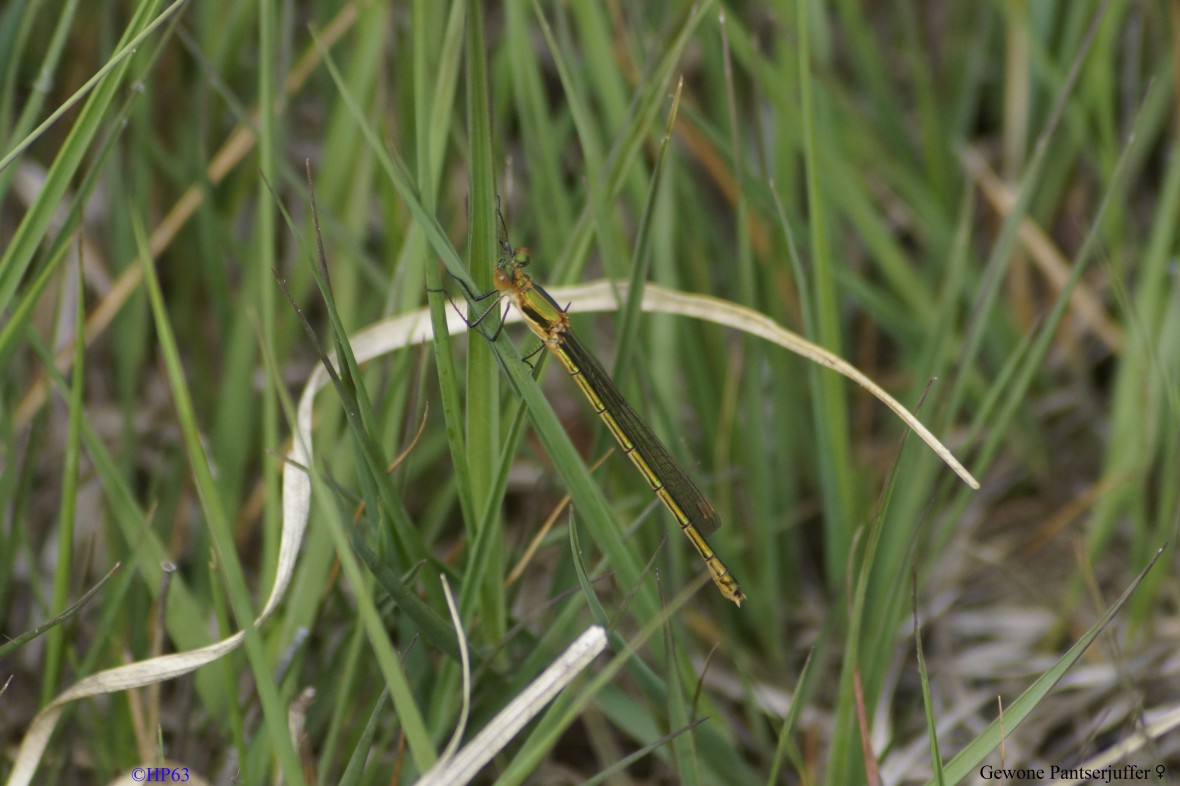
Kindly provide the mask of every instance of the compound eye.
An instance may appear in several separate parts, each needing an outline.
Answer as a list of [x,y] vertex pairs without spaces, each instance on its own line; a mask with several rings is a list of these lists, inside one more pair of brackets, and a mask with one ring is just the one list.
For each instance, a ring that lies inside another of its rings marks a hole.
[[525,247],[517,247],[513,253],[513,262],[519,267],[524,267],[530,264],[531,260],[531,255],[529,249]]

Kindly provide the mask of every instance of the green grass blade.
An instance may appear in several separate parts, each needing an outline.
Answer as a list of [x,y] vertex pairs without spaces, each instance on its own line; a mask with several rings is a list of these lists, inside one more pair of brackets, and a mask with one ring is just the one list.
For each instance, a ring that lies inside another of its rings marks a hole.
[[[987,756],[1001,745],[1004,735],[1010,736],[1027,717],[1043,700],[1057,683],[1082,656],[1093,642],[1106,628],[1131,597],[1163,553],[1161,548],[1135,579],[1094,625],[1049,669],[1036,680],[1013,702],[1005,707],[1003,718],[997,718],[974,740],[945,765],[942,775],[947,782],[958,783],[965,779],[981,765]],[[934,786],[932,780],[928,786]]]
[[[79,257],[76,270],[74,296],[74,343],[75,353],[69,401],[69,425],[62,477],[61,504],[59,519],[57,564],[54,577],[54,593],[52,609],[56,615],[64,610],[69,595],[73,564],[75,530],[74,526],[77,510],[82,423],[84,418],[85,349],[84,334],[85,316],[84,279],[82,273],[82,261]],[[46,645],[46,667],[42,690],[42,703],[48,703],[57,691],[64,659],[65,638],[63,628],[56,628],[50,632]]]
[[254,612],[242,567],[237,558],[230,523],[223,509],[217,486],[209,467],[185,373],[155,270],[155,264],[139,214],[133,210],[134,227],[162,355],[172,388],[172,392],[198,494],[226,585],[228,595],[238,627],[245,632],[245,651],[256,681],[270,739],[288,781],[294,784],[303,784],[302,771],[287,730],[286,711],[280,700],[260,636],[254,624]]

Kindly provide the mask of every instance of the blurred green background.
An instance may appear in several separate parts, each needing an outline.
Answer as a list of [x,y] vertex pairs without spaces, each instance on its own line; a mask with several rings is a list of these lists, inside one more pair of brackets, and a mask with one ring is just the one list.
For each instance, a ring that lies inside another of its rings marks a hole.
[[[40,782],[105,783],[136,766],[181,765],[213,783],[413,783],[447,742],[461,714],[462,680],[438,573],[456,588],[473,667],[468,729],[479,730],[592,621],[609,626],[611,650],[478,776],[483,783],[901,783],[994,781],[984,766],[1033,769],[1132,763],[1167,781],[1180,765],[1176,557],[1170,545],[1100,637],[1099,623],[1180,523],[1180,302],[1177,261],[1180,2],[571,2],[7,0],[0,11],[0,631],[7,642],[61,614],[121,562],[90,603],[41,636],[0,650],[0,777],[39,707],[88,673],[225,638],[261,609],[274,579],[283,520],[281,471],[291,432],[290,405],[320,361],[277,277],[329,352],[340,334],[427,305],[428,289],[490,286],[497,196],[511,242],[531,248],[533,277],[548,288],[600,279],[653,283],[742,304],[846,358],[919,415],[983,483],[969,490],[867,392],[751,335],[668,314],[570,314],[576,330],[717,508],[725,526],[711,540],[750,598],[739,610],[718,594],[668,515],[618,450],[587,475],[614,443],[560,367],[535,357],[542,398],[518,359],[537,344],[517,327],[493,346],[474,334],[383,355],[317,399],[314,493],[307,539],[283,603],[244,648],[188,677],[70,705],[37,774]],[[305,161],[311,163],[331,291],[318,287]],[[161,560],[177,565],[164,589]]]

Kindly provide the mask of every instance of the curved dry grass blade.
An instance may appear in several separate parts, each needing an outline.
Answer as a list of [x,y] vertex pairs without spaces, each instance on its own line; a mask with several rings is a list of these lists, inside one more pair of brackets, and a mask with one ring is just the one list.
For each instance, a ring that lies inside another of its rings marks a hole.
[[437,767],[426,773],[418,782],[419,786],[457,786],[468,783],[491,758],[498,754],[552,699],[585,669],[606,647],[606,632],[601,626],[591,626],[577,639],[535,680],[487,724],[481,732],[451,760],[441,759]]
[[[733,303],[708,296],[683,293],[648,283],[644,288],[643,307],[647,311],[688,316],[722,325],[763,338],[835,371],[862,386],[882,402],[924,441],[970,488],[979,489],[979,483],[936,437],[905,407],[847,361],[781,326],[761,313]],[[559,301],[572,300],[577,312],[615,310],[616,304],[609,282],[596,282],[588,285],[550,290],[550,294]]]

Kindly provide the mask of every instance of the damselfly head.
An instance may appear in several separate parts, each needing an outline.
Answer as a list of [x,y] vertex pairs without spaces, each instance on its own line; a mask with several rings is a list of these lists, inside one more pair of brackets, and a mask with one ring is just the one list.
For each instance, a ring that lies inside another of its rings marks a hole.
[[505,255],[498,261],[493,279],[494,286],[503,293],[526,285],[530,278],[521,270],[531,262],[530,251],[524,247],[509,248],[505,247]]

